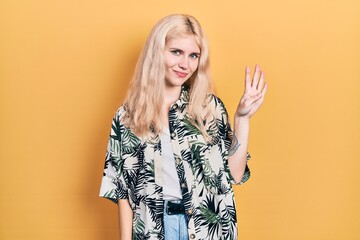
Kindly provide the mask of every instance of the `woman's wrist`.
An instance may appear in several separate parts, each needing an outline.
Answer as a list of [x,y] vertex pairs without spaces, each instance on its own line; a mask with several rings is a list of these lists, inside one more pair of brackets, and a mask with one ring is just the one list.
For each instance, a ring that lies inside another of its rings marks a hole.
[[250,117],[244,116],[242,117],[235,117],[234,120],[234,125],[235,129],[236,127],[240,127],[242,125],[249,125],[250,121]]
[[248,117],[236,117],[234,120],[234,127],[233,132],[235,136],[236,136],[238,140],[242,145],[247,147],[247,143],[249,134],[250,126],[250,118]]

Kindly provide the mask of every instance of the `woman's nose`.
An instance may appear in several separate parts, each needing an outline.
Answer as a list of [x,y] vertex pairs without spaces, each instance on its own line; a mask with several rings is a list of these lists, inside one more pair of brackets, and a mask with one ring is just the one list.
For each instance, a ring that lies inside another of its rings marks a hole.
[[187,58],[185,57],[181,59],[178,65],[179,65],[180,68],[184,70],[187,69],[188,69],[189,65],[189,62]]

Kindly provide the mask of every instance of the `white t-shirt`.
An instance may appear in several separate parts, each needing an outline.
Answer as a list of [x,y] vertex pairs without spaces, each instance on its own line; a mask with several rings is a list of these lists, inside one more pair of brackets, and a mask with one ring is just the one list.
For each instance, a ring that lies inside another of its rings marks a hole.
[[175,161],[172,147],[171,143],[170,132],[168,128],[164,128],[160,135],[161,145],[161,150],[163,165],[162,163],[163,169],[163,196],[164,200],[171,200],[182,199],[182,195],[178,176],[177,171],[175,165]]

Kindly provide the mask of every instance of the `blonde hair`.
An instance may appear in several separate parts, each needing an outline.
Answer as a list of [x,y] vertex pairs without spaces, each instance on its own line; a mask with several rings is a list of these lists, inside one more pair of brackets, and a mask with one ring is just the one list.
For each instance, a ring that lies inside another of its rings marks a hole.
[[164,91],[165,81],[165,66],[164,51],[166,43],[170,38],[179,37],[194,36],[197,43],[200,49],[200,56],[197,70],[193,74],[184,84],[189,88],[189,103],[187,107],[187,111],[192,123],[197,126],[202,133],[206,134],[203,120],[207,118],[211,115],[211,109],[207,108],[207,97],[211,90],[211,83],[209,73],[209,56],[207,40],[199,23],[194,17],[182,14],[174,14],[163,18],[154,26],[148,37],[137,63],[136,67],[125,102],[127,117],[125,120],[126,125],[132,129],[134,133],[140,136],[149,134],[152,131],[158,134],[161,129],[160,117]]

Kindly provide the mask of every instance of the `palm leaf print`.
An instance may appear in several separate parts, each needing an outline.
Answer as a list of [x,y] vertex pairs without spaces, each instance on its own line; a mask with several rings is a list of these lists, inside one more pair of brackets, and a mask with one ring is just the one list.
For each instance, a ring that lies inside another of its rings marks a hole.
[[145,229],[145,224],[141,218],[140,214],[135,214],[134,218],[133,219],[133,235],[142,235]]
[[214,196],[212,195],[207,195],[206,199],[199,207],[201,214],[202,225],[206,227],[208,230],[208,239],[216,239],[216,238],[221,230],[222,226],[221,225],[221,219],[219,215],[220,211],[220,204],[222,200],[218,202],[216,202]]

